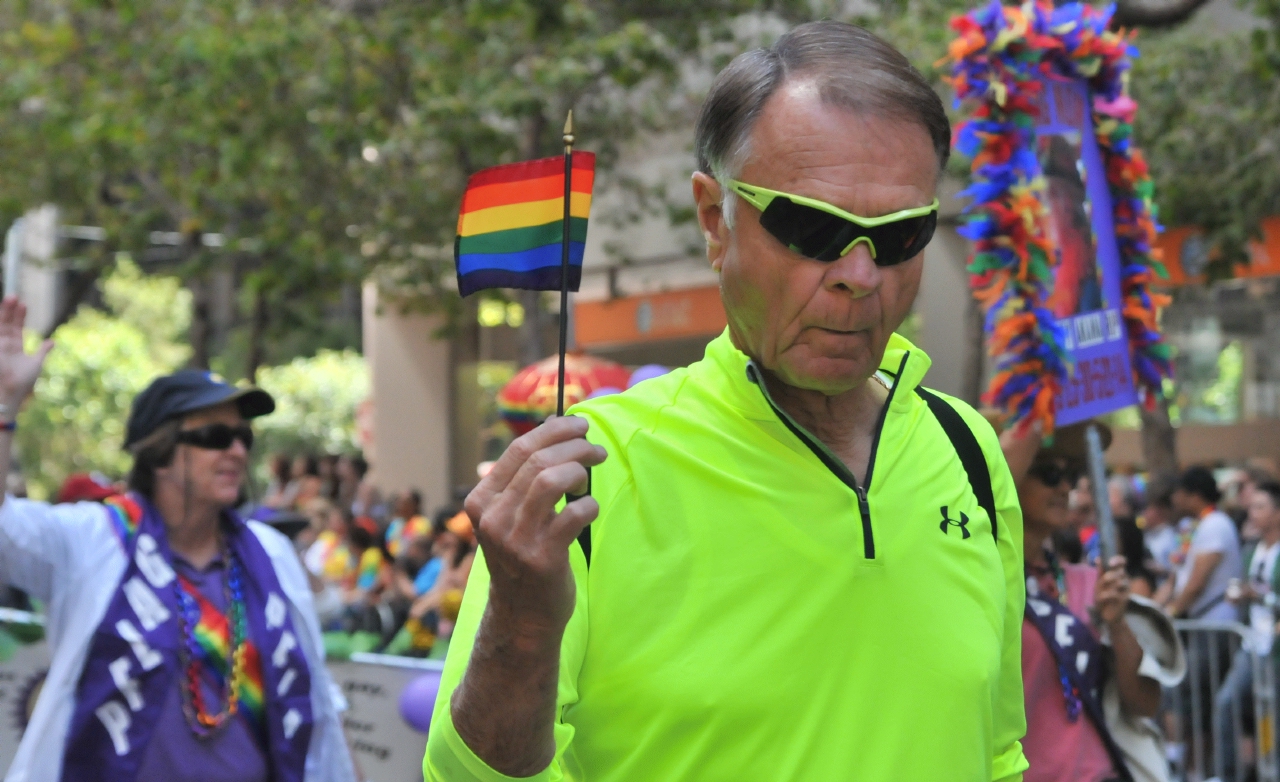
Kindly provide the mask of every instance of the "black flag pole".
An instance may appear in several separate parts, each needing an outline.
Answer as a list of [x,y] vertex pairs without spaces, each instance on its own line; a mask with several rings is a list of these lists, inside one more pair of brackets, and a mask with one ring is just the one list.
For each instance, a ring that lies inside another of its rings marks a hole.
[[564,189],[560,300],[558,385],[557,390],[557,416],[564,416],[565,369],[567,344],[568,308],[568,297],[570,262],[570,237],[572,161],[572,150],[574,142],[572,109],[570,110],[565,123],[563,136],[564,148]]

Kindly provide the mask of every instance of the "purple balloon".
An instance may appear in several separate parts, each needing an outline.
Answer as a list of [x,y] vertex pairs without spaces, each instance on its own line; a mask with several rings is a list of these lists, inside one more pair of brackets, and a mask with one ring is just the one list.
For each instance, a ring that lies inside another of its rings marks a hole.
[[441,678],[440,672],[430,671],[412,680],[403,690],[399,699],[400,713],[405,722],[418,732],[428,733]]
[[643,381],[661,376],[670,372],[670,369],[664,366],[655,364],[648,364],[640,367],[633,372],[629,380],[628,389]]
[[619,393],[623,390],[612,386],[606,386],[598,388],[590,393],[586,398],[590,399]]

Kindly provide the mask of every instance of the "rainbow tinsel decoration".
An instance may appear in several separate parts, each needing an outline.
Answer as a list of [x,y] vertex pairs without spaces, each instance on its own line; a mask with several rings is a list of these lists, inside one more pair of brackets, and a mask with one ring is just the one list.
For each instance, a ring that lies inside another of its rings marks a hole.
[[1052,290],[1057,251],[1050,234],[1045,179],[1034,149],[1040,78],[1086,79],[1093,99],[1093,121],[1109,183],[1121,266],[1122,312],[1127,329],[1136,383],[1148,407],[1160,396],[1162,379],[1170,375],[1169,350],[1157,330],[1155,310],[1168,300],[1147,290],[1156,273],[1165,275],[1152,246],[1157,231],[1152,184],[1143,156],[1130,141],[1135,103],[1126,93],[1126,72],[1137,53],[1128,34],[1107,30],[1114,7],[1098,10],[1079,2],[1056,7],[1046,0],[1011,7],[994,2],[951,21],[958,36],[949,46],[950,78],[958,104],[974,104],[971,115],[956,128],[954,148],[972,159],[973,184],[960,195],[971,197],[960,233],[975,242],[969,269],[975,297],[984,307],[990,350],[997,367],[985,400],[1007,412],[1020,426],[1043,420],[1046,434],[1052,431],[1057,393],[1071,368],[1063,346],[1065,335],[1045,305]]

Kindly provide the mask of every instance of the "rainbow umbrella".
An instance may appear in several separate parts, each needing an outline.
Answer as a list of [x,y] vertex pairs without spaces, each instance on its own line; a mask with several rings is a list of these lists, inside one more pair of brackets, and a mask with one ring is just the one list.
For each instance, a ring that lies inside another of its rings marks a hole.
[[[497,396],[496,404],[500,414],[517,435],[530,431],[556,411],[557,395],[558,356],[552,356],[520,370],[502,389]],[[581,354],[568,354],[565,358],[565,408],[587,398],[592,392],[605,387],[626,388],[631,373],[620,364]]]

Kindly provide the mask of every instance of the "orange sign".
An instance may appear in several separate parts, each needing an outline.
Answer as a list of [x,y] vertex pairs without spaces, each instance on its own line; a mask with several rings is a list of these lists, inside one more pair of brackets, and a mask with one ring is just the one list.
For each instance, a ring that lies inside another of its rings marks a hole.
[[726,319],[717,286],[620,298],[606,301],[576,303],[574,311],[575,342],[578,347],[594,347],[719,334],[725,327]]
[[1169,275],[1167,282],[1157,277],[1157,284],[1167,284],[1173,286],[1180,286],[1190,284],[1201,284],[1205,281],[1203,271],[1210,258],[1209,248],[1199,228],[1186,226],[1165,229],[1158,237],[1154,246],[1161,251],[1161,259]]
[[[1205,283],[1204,269],[1208,262],[1215,258],[1216,250],[1210,246],[1200,229],[1193,226],[1183,226],[1168,229],[1159,236],[1155,246],[1162,251],[1164,264],[1169,274],[1168,285],[1176,286]],[[1248,245],[1249,263],[1235,264],[1233,276],[1237,278],[1280,276],[1280,215],[1264,219],[1261,224],[1262,241],[1251,241]]]

